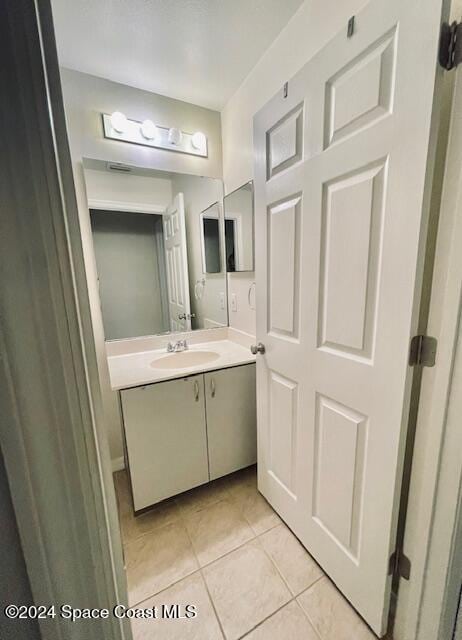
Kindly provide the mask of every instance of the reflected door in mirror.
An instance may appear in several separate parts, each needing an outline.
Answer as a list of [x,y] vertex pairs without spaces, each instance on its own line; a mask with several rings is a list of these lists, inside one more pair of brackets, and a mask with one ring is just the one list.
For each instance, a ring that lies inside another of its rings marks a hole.
[[191,329],[191,318],[187,253],[185,221],[184,196],[179,192],[168,207],[163,217],[164,240],[167,276],[170,331],[187,331]]

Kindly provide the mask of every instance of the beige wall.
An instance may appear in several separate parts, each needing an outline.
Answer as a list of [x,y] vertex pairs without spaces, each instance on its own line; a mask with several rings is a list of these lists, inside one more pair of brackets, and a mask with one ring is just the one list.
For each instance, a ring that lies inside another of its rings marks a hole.
[[[72,145],[77,142],[82,156],[99,159],[115,161],[145,167],[222,178],[222,156],[220,114],[215,111],[104,79],[63,68],[61,74],[68,127]],[[202,131],[208,138],[208,158],[201,157],[112,140],[104,139],[101,117],[101,113],[111,113],[117,110],[122,111],[129,118],[140,121],[149,118],[161,126],[175,127],[188,132]]]
[[[61,77],[70,149],[72,158],[87,279],[105,418],[107,425],[110,450],[113,461],[119,460],[123,454],[121,434],[121,422],[117,398],[110,388],[104,340],[104,334],[97,285],[97,280],[82,159],[86,157],[121,162],[138,166],[222,178],[222,160],[220,113],[85,74],[61,68]],[[208,159],[104,139],[100,113],[109,113],[120,109],[130,118],[141,120],[148,118],[161,125],[177,127],[189,131],[202,131],[208,136],[209,154]]]
[[158,178],[130,173],[111,172],[106,170],[84,168],[87,194],[89,200],[123,202],[127,203],[161,207],[165,208],[171,203],[172,197],[171,179]]
[[[252,120],[254,115],[301,67],[341,29],[346,29],[349,18],[367,3],[367,0],[306,0],[276,39],[222,110],[223,176],[226,194],[253,178],[253,135]],[[234,292],[237,303],[237,312],[230,311],[230,325],[247,333],[255,333],[255,312],[250,309],[247,300],[249,287],[256,277],[252,274],[229,274],[229,301]]]

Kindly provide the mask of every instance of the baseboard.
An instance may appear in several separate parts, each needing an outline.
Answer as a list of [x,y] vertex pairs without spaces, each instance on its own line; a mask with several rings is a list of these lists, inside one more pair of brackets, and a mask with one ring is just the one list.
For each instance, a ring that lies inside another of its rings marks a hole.
[[122,455],[121,457],[114,459],[113,458],[111,462],[112,464],[112,471],[113,473],[117,471],[123,470],[125,467],[125,463],[124,458]]

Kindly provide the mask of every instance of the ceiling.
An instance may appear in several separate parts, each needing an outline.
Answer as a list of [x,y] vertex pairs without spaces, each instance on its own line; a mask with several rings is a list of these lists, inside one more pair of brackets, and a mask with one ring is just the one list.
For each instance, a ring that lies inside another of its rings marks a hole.
[[223,107],[304,0],[52,0],[53,11],[60,64],[66,67],[217,110]]

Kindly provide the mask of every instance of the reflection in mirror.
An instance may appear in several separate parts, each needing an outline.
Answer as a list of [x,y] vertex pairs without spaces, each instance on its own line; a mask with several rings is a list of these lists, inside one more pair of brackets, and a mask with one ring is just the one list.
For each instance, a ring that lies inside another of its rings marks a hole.
[[201,228],[202,250],[203,269],[204,273],[217,273],[221,272],[220,229],[220,210],[219,203],[215,203],[201,213]]
[[253,183],[249,182],[224,197],[224,208],[226,268],[228,272],[254,271],[254,240]]
[[226,278],[223,251],[222,181],[214,179],[140,168],[94,160],[85,159],[84,168],[105,336],[109,340],[195,329],[227,326]]

